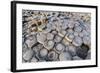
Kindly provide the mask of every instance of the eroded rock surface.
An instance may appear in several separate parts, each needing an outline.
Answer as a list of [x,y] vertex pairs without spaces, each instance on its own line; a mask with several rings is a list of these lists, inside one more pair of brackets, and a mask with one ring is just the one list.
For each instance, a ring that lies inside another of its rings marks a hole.
[[91,34],[91,14],[89,13],[70,12],[64,12],[42,11],[26,10],[22,10],[22,24],[23,22],[22,29],[22,62],[38,62],[55,61],[60,61],[82,60],[91,59],[91,36],[90,38]]

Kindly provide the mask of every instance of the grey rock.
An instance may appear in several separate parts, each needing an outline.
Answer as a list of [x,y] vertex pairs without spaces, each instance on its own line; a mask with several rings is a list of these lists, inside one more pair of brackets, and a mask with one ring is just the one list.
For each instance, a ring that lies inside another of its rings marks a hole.
[[74,55],[73,60],[81,60],[83,59],[77,56],[75,56]]
[[73,28],[74,27],[74,23],[71,19],[71,21],[69,21],[68,26],[69,28]]
[[25,63],[26,62],[23,58],[22,61],[22,63]]
[[69,47],[67,46],[65,46],[65,48],[63,52],[68,52],[69,51]]
[[81,46],[83,42],[81,37],[75,37],[73,40],[72,44],[76,46]]
[[48,28],[52,28],[52,24],[50,23],[49,23],[45,26]]
[[86,59],[91,59],[91,51],[89,49]]
[[57,31],[52,31],[52,34],[56,35],[57,33]]
[[47,33],[47,40],[52,40],[54,38],[54,34],[50,33]]
[[67,32],[67,34],[73,34],[74,33],[73,29],[68,29]]
[[63,30],[62,29],[61,34],[65,35],[67,33],[65,32],[67,31]]
[[74,32],[74,36],[78,36],[80,34],[78,32]]
[[46,28],[45,31],[49,33],[52,29],[53,28]]
[[53,59],[53,61],[57,60],[58,56],[58,54],[54,51],[50,51],[48,54],[48,59],[52,61]]
[[68,28],[68,27],[67,23],[63,23],[62,26],[63,31],[64,30]]
[[56,35],[54,39],[55,42],[60,42],[62,39],[60,36]]
[[27,61],[31,59],[34,54],[33,50],[30,50],[26,51],[23,55],[23,59]]
[[79,35],[82,39],[84,36],[85,35],[81,32],[80,31]]
[[39,44],[36,46],[40,49],[42,49],[44,47],[43,44]]
[[64,39],[62,41],[62,45],[63,43],[66,47],[67,46],[71,43],[70,42]]
[[71,60],[72,59],[71,55],[67,52],[64,52],[59,55],[59,59],[60,61]]
[[28,46],[30,49],[35,43],[36,45],[37,41],[36,36],[29,36],[26,40],[25,42]]
[[91,50],[90,52],[91,44],[91,24],[90,17],[91,19],[90,13],[86,13],[68,12],[62,12],[42,11],[26,10],[22,10],[22,45],[22,61],[23,63],[30,62],[38,62],[55,61],[59,61],[72,60],[76,60],[91,59]]
[[54,45],[54,41],[50,40],[48,42],[47,40],[44,44],[44,47],[48,49],[48,50],[52,49]]
[[73,40],[75,36],[73,35],[75,34],[69,34],[68,37],[70,40]]
[[42,57],[46,57],[48,53],[48,50],[46,49],[41,49],[40,52],[40,56]]
[[83,43],[87,45],[90,45],[91,43],[91,38],[88,36],[84,36],[83,39]]
[[65,48],[65,46],[64,45],[59,43],[59,44],[56,45],[56,50],[59,52],[63,52]]
[[76,54],[76,47],[74,46],[69,46],[69,51],[72,56],[75,56]]
[[75,26],[77,27],[74,27],[74,31],[79,32],[83,31],[81,30],[83,29],[79,26]]
[[22,48],[22,52],[24,53],[28,50],[30,49],[28,48],[27,44],[23,43]]
[[85,30],[83,30],[82,33],[84,36],[89,36],[91,34]]
[[78,56],[83,59],[85,59],[88,53],[89,48],[87,46],[83,45],[81,47],[77,47],[76,50],[76,52],[77,56]]
[[46,40],[46,34],[42,32],[41,32],[37,34],[37,40],[39,43],[44,44],[44,43]]
[[80,25],[81,24],[77,21],[74,23],[75,27]]
[[34,56],[31,60],[31,62],[37,62],[38,61]]

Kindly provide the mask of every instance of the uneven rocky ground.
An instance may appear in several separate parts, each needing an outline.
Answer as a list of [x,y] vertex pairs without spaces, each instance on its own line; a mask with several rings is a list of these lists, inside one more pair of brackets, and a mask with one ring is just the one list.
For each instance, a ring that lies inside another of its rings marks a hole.
[[22,19],[23,26],[22,24],[22,58],[23,63],[30,62],[36,62],[59,61],[66,61],[71,60],[69,61],[78,60],[84,60],[91,59],[91,14],[89,13],[67,12],[63,12],[45,11],[41,11],[27,10],[23,10],[22,17],[23,21]]

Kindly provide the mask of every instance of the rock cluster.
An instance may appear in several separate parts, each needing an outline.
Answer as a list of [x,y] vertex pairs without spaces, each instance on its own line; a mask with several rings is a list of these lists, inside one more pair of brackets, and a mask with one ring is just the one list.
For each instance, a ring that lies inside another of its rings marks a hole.
[[42,11],[26,10],[22,10],[22,29],[22,61],[25,62],[38,62],[53,61],[76,60],[82,60],[91,59],[91,24],[90,18],[91,20],[91,15],[90,13],[66,12]]

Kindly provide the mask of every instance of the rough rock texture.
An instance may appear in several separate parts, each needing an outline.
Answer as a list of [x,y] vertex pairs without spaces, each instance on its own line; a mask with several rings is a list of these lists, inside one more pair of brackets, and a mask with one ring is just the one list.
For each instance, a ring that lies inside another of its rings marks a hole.
[[23,63],[28,62],[39,62],[56,61],[60,61],[82,60],[91,59],[91,13],[67,12],[60,12],[54,11],[56,12],[50,11],[45,11],[27,10],[22,10],[22,24],[23,22],[22,29],[22,61]]

